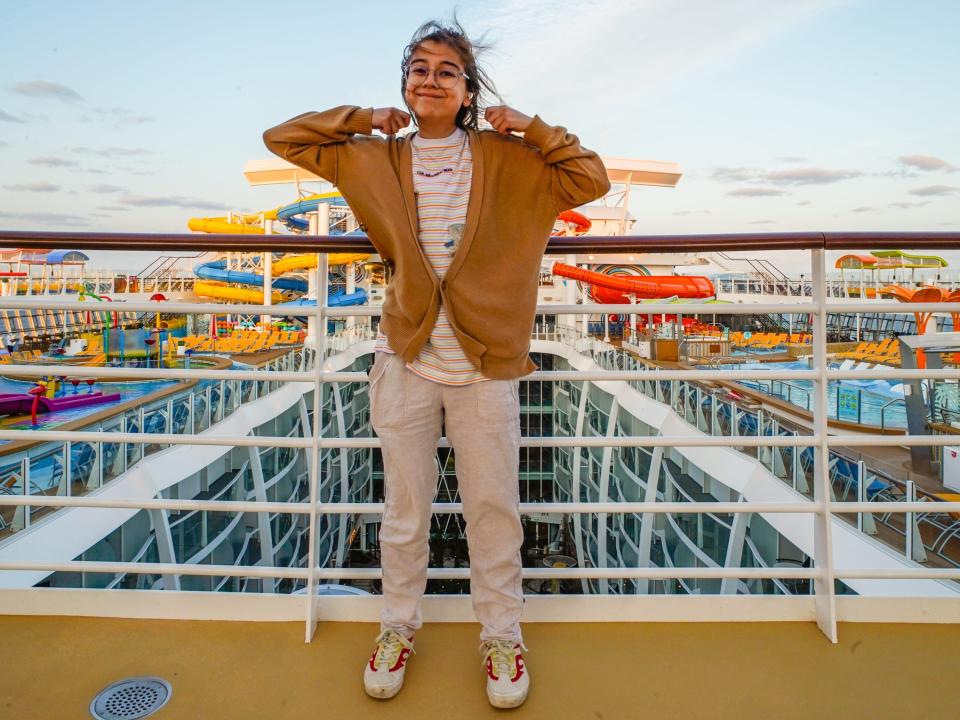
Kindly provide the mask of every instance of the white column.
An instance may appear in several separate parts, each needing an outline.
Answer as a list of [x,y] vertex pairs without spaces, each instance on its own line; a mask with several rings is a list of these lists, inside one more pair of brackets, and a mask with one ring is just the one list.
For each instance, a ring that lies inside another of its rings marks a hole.
[[[577,303],[576,286],[576,281],[571,278],[566,278],[564,304],[573,305]],[[562,322],[559,318],[555,322],[558,327],[561,323],[568,328],[576,328],[576,319],[575,315],[569,314],[562,317]],[[565,264],[576,268],[576,255],[570,254],[565,257]]]
[[[728,542],[724,567],[729,568],[740,567],[749,515],[745,513],[735,513]],[[736,594],[741,582],[738,578],[724,578],[721,583],[721,594]]]
[[814,580],[815,598],[815,615],[818,626],[832,643],[837,643],[837,620],[835,596],[835,572],[833,559],[832,514],[830,510],[832,490],[829,473],[830,450],[826,442],[828,427],[827,421],[828,405],[827,399],[828,383],[826,376],[826,315],[822,308],[825,301],[825,267],[824,250],[812,250],[814,320],[813,327],[813,343],[814,365],[819,375],[814,381],[813,429],[820,442],[815,446],[814,477],[814,501],[824,506],[814,516],[814,562],[820,573]]
[[[593,565],[593,558],[588,559],[585,553],[583,540],[584,526],[582,513],[572,513],[574,529],[574,542],[577,562],[579,567],[589,567]],[[571,478],[571,501],[576,502],[580,501],[581,470],[583,446],[572,447]],[[590,381],[583,381],[578,405],[575,431],[576,437],[582,437],[585,420],[586,404],[590,386]],[[581,583],[581,593],[590,594],[589,580],[582,578]],[[589,450],[585,461],[589,464]]]
[[[608,445],[602,449],[602,461],[599,492],[599,502],[610,502],[609,482],[612,459],[613,447]],[[604,568],[608,567],[608,544],[607,540],[608,532],[608,517],[606,512],[598,513],[598,567]],[[611,438],[616,435],[617,421],[620,408],[618,398],[613,396],[606,432],[606,437]],[[605,578],[599,581],[599,594],[609,594],[609,580]]]
[[[645,512],[642,516],[640,534],[638,545],[638,567],[647,567],[651,566],[650,557],[655,517],[655,513]],[[652,503],[657,502],[657,490],[663,456],[663,446],[653,447],[644,495],[643,502]],[[649,594],[649,579],[643,578],[638,581],[638,594]],[[667,487],[671,483],[668,478]],[[642,451],[638,447],[638,452]]]
[[[274,566],[276,562],[275,558],[274,541],[269,512],[257,512],[256,515],[261,556],[260,563],[265,566]],[[248,447],[251,474],[253,479],[254,501],[265,504],[268,500],[260,455],[260,448],[255,446]],[[275,592],[276,578],[262,578],[263,592]]]
[[[589,294],[588,285],[584,282],[584,287],[581,293],[581,302],[585,307],[589,304]],[[588,335],[589,321],[589,313],[584,313],[582,316],[582,331],[584,335]],[[582,269],[589,269],[588,265],[586,264],[582,265]]]
[[[262,263],[264,280],[263,281],[263,304],[267,306],[272,306],[272,289],[273,283],[272,260],[272,251],[265,249],[262,256]],[[265,218],[264,223],[264,231],[265,235],[273,235],[273,221]],[[269,325],[272,321],[272,317],[268,315],[264,315],[261,319],[262,324]]]
[[[345,291],[348,295],[356,291],[355,272],[357,263],[351,262],[346,265],[345,271],[346,273],[346,287]],[[355,316],[348,316],[345,323],[347,328],[355,326]]]
[[[166,564],[172,564],[177,562],[169,523],[168,510],[160,508],[147,510],[153,528],[158,551],[159,562]],[[165,590],[180,591],[180,575],[162,575],[162,585]]]
[[[308,289],[307,298],[316,300],[318,291],[315,271],[308,273]],[[316,338],[316,319],[312,313],[308,315],[308,327],[306,341],[309,343],[314,343]],[[319,219],[319,213],[309,213],[309,234],[313,236],[318,235]]]

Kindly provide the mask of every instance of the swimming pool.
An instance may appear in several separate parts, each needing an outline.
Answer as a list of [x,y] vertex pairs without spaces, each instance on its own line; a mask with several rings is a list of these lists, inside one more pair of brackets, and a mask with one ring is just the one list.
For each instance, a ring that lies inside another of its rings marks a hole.
[[[903,387],[902,383],[883,380],[845,380],[828,382],[828,417],[868,425],[902,428],[907,426]],[[760,380],[738,380],[742,384],[811,411],[813,403],[813,382],[808,380]],[[799,361],[770,363],[750,362],[723,364],[719,369],[768,370],[809,370],[808,363]],[[830,369],[837,369],[838,365],[832,364]]]
[[[120,398],[117,402],[71,408],[38,415],[38,429],[48,429],[66,422],[78,419],[111,407],[120,403],[146,396],[164,388],[178,385],[180,381],[162,380],[148,380],[150,381],[96,383],[92,388],[94,392],[99,391],[106,393],[120,393]],[[16,380],[0,376],[0,393],[26,393],[34,386],[33,382]],[[5,429],[33,429],[29,416],[11,416],[0,421]],[[90,389],[83,381],[75,388],[68,380],[60,395],[67,397],[77,394],[82,395]]]

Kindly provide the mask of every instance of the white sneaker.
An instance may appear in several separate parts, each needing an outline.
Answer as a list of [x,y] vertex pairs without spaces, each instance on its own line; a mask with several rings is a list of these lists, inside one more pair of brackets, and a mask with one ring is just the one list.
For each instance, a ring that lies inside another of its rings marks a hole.
[[519,706],[526,700],[529,690],[529,676],[523,656],[520,651],[526,649],[520,642],[504,640],[491,640],[481,643],[480,650],[484,657],[483,666],[487,675],[486,689],[489,702],[496,708],[511,708]]
[[376,638],[377,646],[364,669],[364,685],[366,693],[372,697],[382,699],[393,698],[401,689],[404,681],[405,665],[409,654],[414,651],[412,640],[393,630],[388,629],[380,633]]

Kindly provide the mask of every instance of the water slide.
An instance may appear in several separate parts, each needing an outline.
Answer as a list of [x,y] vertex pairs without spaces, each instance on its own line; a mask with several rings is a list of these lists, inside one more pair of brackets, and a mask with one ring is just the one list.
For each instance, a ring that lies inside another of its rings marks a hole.
[[[264,281],[264,276],[257,273],[230,270],[226,270],[226,260],[222,259],[197,265],[194,269],[194,274],[203,280],[211,280],[223,283],[263,287]],[[275,277],[272,282],[273,289],[300,292],[306,292],[308,288],[307,280],[295,277]],[[199,293],[194,287],[195,292]]]
[[[188,228],[197,232],[245,234],[264,234],[262,219],[279,220],[294,230],[307,230],[308,222],[295,216],[317,210],[321,203],[342,205],[346,204],[338,191],[313,195],[267,212],[255,214],[236,214],[230,217],[210,218],[193,218],[188,221]],[[264,287],[264,275],[248,272],[227,270],[225,259],[199,264],[194,269],[194,274],[201,279],[193,285],[195,294],[205,297],[238,301],[253,304],[262,304],[264,300],[263,291],[231,286],[236,285]],[[273,263],[273,304],[280,304],[284,298],[279,291],[306,293],[308,289],[308,280],[296,277],[281,277],[288,272],[315,269],[317,265],[317,254],[306,254],[286,257]],[[340,253],[328,255],[328,261],[331,266],[366,260],[370,256],[365,254]],[[361,304],[361,302],[351,302],[346,304]],[[364,302],[367,296],[363,293]]]
[[[304,254],[302,255],[289,255],[273,262],[273,272],[277,275],[282,275],[288,272],[295,271],[311,270],[317,268],[318,254]],[[369,254],[351,253],[334,253],[328,255],[328,265],[332,266],[356,262],[364,262],[369,258]]]
[[244,214],[239,213],[228,216],[201,218],[192,218],[188,220],[188,229],[198,232],[232,234],[265,234],[262,220],[271,220],[283,222],[289,229],[302,231],[308,229],[308,221],[295,216],[317,210],[319,204],[324,203],[339,205],[346,205],[345,201],[337,191],[312,195],[296,202],[264,212]]
[[558,262],[553,265],[552,272],[556,275],[591,284],[590,295],[596,302],[610,304],[626,304],[630,302],[629,294],[637,299],[654,299],[671,298],[708,299],[715,296],[714,286],[708,278],[701,276],[611,276],[571,266]]
[[[264,276],[256,273],[226,270],[226,260],[217,260],[196,266],[193,273],[202,279],[194,284],[194,293],[203,297],[232,300],[253,304],[262,304],[264,297],[263,291],[239,287],[233,285],[249,285],[263,287]],[[317,267],[317,254],[289,256],[275,262],[273,266],[274,271],[279,277],[274,277],[272,284],[274,290],[272,294],[273,304],[280,304],[283,300],[282,290],[302,293],[308,291],[308,280],[296,277],[282,277],[283,274],[296,270],[308,270]],[[329,265],[332,266],[365,260],[369,255],[350,253],[335,253],[328,256]],[[361,291],[365,300],[367,295]],[[346,304],[363,304],[359,302]]]
[[309,227],[309,222],[305,219],[296,216],[316,211],[320,204],[327,204],[345,206],[346,202],[340,193],[336,191],[326,193],[316,194],[279,208],[274,211],[277,220],[281,221],[290,229],[296,231],[306,231]]
[[[341,292],[329,295],[327,305],[330,307],[340,307],[360,305],[365,304],[367,299],[367,294],[363,289],[350,293]],[[280,304],[281,307],[315,307],[317,302],[313,299],[304,298],[300,298],[294,301]]]
[[[215,299],[230,300],[248,304],[261,305],[264,300],[264,291],[249,289],[228,284],[225,282],[213,280],[199,280],[195,282],[193,290],[196,295]],[[283,294],[275,289],[272,293],[272,304],[280,304],[283,300]]]

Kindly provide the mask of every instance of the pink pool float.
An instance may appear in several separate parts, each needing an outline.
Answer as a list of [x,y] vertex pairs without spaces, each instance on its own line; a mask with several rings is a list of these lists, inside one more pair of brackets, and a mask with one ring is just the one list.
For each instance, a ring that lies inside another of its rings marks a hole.
[[98,391],[52,398],[31,393],[6,393],[0,394],[0,415],[18,415],[31,413],[35,399],[37,403],[37,412],[45,413],[87,406],[109,403],[119,401],[121,397],[119,393],[105,393]]

